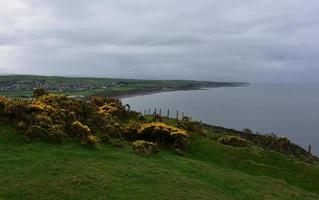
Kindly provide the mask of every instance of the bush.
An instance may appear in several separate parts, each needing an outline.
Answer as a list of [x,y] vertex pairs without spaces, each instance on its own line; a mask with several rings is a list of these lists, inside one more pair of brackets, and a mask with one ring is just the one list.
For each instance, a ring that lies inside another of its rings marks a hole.
[[256,143],[256,144],[268,149],[273,149],[282,153],[291,154],[293,151],[294,145],[292,145],[289,139],[285,137],[278,137],[274,135],[258,135],[254,138],[253,142]]
[[200,122],[191,121],[191,119],[190,118],[185,116],[182,121],[178,122],[178,128],[182,128],[183,129],[191,132],[195,132],[201,135],[206,136],[206,135],[203,130],[202,126]]
[[8,98],[1,96],[0,97],[0,115],[4,116],[6,113],[5,113],[7,105],[8,104],[10,100]]
[[94,148],[96,148],[99,142],[97,137],[93,135],[88,135],[86,138],[86,140],[82,142],[84,143],[88,146]]
[[245,139],[235,136],[226,136],[219,138],[218,141],[219,142],[225,145],[230,145],[236,147],[244,147],[248,146],[248,141]]
[[100,119],[100,123],[99,127],[102,133],[107,135],[111,137],[122,138],[121,133],[121,125],[118,119],[117,119],[111,115],[107,115],[107,117],[105,117],[102,119]]
[[159,149],[157,144],[155,143],[142,140],[138,140],[133,143],[133,150],[136,154],[141,155],[142,155],[146,156],[155,154],[159,153]]
[[97,96],[95,96],[91,98],[91,103],[98,107],[100,107],[106,104],[107,103],[106,98],[101,97]]
[[19,99],[12,99],[14,100],[7,99],[9,100],[5,103],[4,114],[5,115],[11,119],[15,120],[16,119],[21,119],[28,118],[28,114],[30,113],[29,103],[27,100]]
[[138,133],[139,129],[141,128],[141,124],[137,123],[133,122],[135,123],[130,123],[124,126],[121,131],[124,138],[129,141],[133,141],[138,140],[138,139],[140,136]]
[[[120,100],[116,99],[104,99],[105,103],[104,105],[100,106],[99,105],[99,110],[98,113],[103,116],[109,114],[118,117],[123,117],[127,116],[127,112],[128,113],[125,108],[125,106],[123,106]],[[95,99],[95,104],[100,105],[101,104],[101,100],[97,103]]]
[[129,130],[125,132],[124,133],[126,137],[132,140],[143,140],[151,142],[155,142],[160,144],[170,146],[174,148],[179,148],[185,150],[188,148],[189,142],[189,135],[185,130],[170,126],[163,123],[155,122],[151,122],[153,123],[148,123],[140,125],[135,125],[135,127],[130,127],[130,130]]
[[87,137],[91,135],[91,131],[89,127],[85,125],[84,125],[80,122],[78,121],[76,121],[72,123],[72,127],[71,128],[73,133],[83,141],[85,141]]
[[49,139],[55,142],[61,142],[66,135],[66,132],[65,134],[64,129],[62,125],[56,124],[51,126],[50,126],[47,131],[48,135],[48,139]]
[[244,132],[249,134],[253,134],[253,131],[252,130],[248,128],[244,128],[243,130]]
[[[98,144],[100,140],[110,143],[117,140],[122,142],[123,136],[130,141],[143,140],[183,150],[187,150],[189,143],[189,135],[185,130],[171,126],[158,122],[140,124],[138,123],[124,127],[122,122],[129,118],[138,120],[138,113],[131,111],[128,105],[123,106],[120,100],[95,97],[90,102],[78,100],[61,95],[48,94],[41,89],[35,91],[36,99],[9,99],[4,97],[0,97],[0,109],[2,117],[10,118],[16,122],[20,130],[29,138],[33,140],[38,139],[42,139],[50,141],[59,142],[68,136],[79,140],[84,144],[94,147]],[[160,116],[156,116],[156,120],[161,121]]]
[[[102,98],[97,98],[89,102],[78,100],[61,95],[56,95],[44,93],[41,93],[41,89],[34,92],[38,94],[36,99],[9,99],[4,97],[0,97],[0,115],[16,122],[19,129],[25,133],[28,138],[33,139],[43,139],[47,140],[60,141],[69,134],[69,136],[79,138],[83,141],[87,141],[87,137],[91,135],[91,128],[96,132],[100,132],[114,137],[121,138],[121,125],[119,119],[112,114],[126,112],[120,101],[116,100],[110,100]],[[81,122],[85,123],[87,125],[83,125]],[[103,107],[98,107],[100,105]]]
[[43,138],[46,132],[46,130],[42,127],[38,125],[33,125],[29,126],[25,132],[25,133],[28,138],[33,140],[39,138]]
[[29,126],[23,122],[18,123],[18,127],[22,130],[26,132],[25,133],[28,138],[33,140],[38,139],[44,139],[53,142],[61,142],[64,137],[66,135],[64,131],[64,126],[59,124],[54,124],[52,120],[49,116],[40,114],[34,116],[34,120],[33,125]]

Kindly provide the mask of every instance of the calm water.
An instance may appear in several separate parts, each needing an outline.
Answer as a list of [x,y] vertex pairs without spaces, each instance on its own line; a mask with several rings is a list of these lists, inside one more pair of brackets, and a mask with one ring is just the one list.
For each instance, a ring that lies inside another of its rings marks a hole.
[[170,92],[139,96],[122,99],[123,103],[129,103],[135,111],[141,111],[150,108],[162,108],[162,110],[170,109],[174,117],[177,109],[192,117],[197,120],[212,124],[240,130],[247,127],[255,131],[263,133],[274,133],[281,136],[286,136],[296,143],[305,148],[311,143],[315,155],[319,155],[319,85],[252,85],[245,87],[223,88],[215,88],[206,90],[184,91]]

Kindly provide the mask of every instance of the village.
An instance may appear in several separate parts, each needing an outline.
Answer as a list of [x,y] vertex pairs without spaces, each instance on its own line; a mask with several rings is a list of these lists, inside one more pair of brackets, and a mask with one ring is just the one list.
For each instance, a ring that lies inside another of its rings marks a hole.
[[40,87],[49,90],[57,91],[61,92],[68,91],[79,91],[95,89],[105,89],[116,88],[124,86],[124,84],[117,81],[115,81],[108,83],[100,83],[96,84],[83,82],[81,83],[67,83],[49,82],[46,80],[40,80],[26,81],[24,82],[20,81],[10,80],[8,81],[0,81],[0,91],[30,91]]

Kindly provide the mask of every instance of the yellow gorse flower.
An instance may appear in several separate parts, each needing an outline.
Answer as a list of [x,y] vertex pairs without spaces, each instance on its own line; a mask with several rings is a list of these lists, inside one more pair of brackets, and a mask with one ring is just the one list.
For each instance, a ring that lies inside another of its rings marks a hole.
[[189,135],[185,130],[172,126],[159,122],[152,122],[150,123],[142,124],[140,130],[139,128],[139,133],[141,133],[146,130],[152,128],[157,131],[162,131],[160,132],[168,133],[173,136],[174,135],[180,135],[185,137],[189,137]]

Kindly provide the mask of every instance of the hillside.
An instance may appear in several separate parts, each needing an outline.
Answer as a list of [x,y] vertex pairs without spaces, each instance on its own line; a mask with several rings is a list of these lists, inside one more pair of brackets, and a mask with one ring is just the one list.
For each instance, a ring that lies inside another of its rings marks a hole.
[[129,106],[123,105],[119,100],[96,97],[88,101],[79,100],[60,95],[42,94],[33,99],[20,99],[0,98],[0,199],[194,199],[319,199],[319,164],[318,159],[287,139],[273,136],[259,135],[217,127],[193,121],[186,117],[181,120],[169,119],[158,115],[144,116],[130,110]]
[[95,95],[110,97],[117,97],[121,96],[164,91],[198,89],[208,87],[229,87],[245,85],[248,83],[230,82],[195,81],[187,80],[145,80],[123,79],[76,77],[37,76],[24,75],[14,75],[10,76],[0,76],[0,95],[11,97],[28,97],[32,96],[33,88],[44,87],[52,93],[70,95],[81,97],[87,97]]
[[69,142],[62,144],[52,144],[44,142],[26,143],[22,137],[16,133],[10,124],[2,122],[0,133],[0,199],[173,199],[224,199],[319,199],[319,165],[305,163],[272,151],[265,151],[256,147],[242,148],[236,148],[222,145],[217,142],[197,136],[193,136],[190,151],[183,157],[175,154],[169,150],[161,150],[160,154],[150,157],[144,157],[134,154],[129,144],[125,144],[125,148],[117,148],[110,145],[102,145],[95,150],[85,148],[77,143]]

